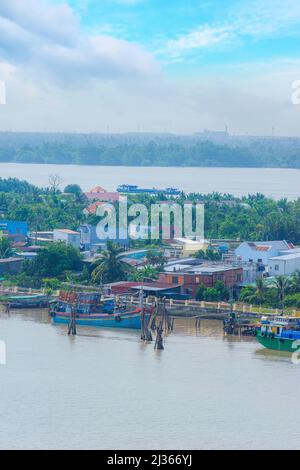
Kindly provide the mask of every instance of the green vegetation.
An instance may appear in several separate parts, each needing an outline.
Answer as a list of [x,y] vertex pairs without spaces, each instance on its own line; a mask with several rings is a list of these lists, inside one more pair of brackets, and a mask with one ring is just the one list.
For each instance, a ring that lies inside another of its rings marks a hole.
[[174,135],[136,134],[113,135],[89,134],[59,134],[9,133],[1,132],[0,137],[0,162],[64,164],[95,165],[151,166],[244,167],[277,167],[300,168],[300,139],[293,138],[243,137],[236,137],[232,136],[220,141],[208,136],[178,136]]
[[0,237],[0,259],[8,258],[12,256],[13,255],[13,251],[11,242],[5,237],[1,236],[3,237]]
[[95,283],[106,283],[117,282],[126,279],[127,275],[130,270],[130,266],[123,262],[119,255],[122,253],[123,249],[117,245],[111,242],[108,242],[106,251],[102,253],[101,257],[94,263],[92,274],[92,278]]
[[230,298],[230,292],[222,281],[218,281],[215,286],[214,288],[206,288],[202,283],[197,290],[196,295],[196,300],[200,301],[215,302],[224,301],[228,301]]
[[250,304],[267,307],[284,309],[286,307],[300,308],[300,271],[296,271],[291,277],[280,276],[276,277],[270,284],[267,280],[261,279],[257,280],[255,287],[245,287],[242,291],[240,297],[240,301]]

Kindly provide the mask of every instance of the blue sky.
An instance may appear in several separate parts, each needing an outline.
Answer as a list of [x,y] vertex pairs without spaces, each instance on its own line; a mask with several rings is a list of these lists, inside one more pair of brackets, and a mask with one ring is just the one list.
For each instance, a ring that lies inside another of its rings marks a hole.
[[192,73],[201,67],[218,64],[235,64],[251,61],[255,62],[289,57],[299,57],[300,23],[300,2],[292,0],[284,2],[276,0],[133,0],[69,0],[69,4],[77,11],[80,16],[83,27],[93,34],[102,33],[140,44],[155,55],[165,68],[179,72]]
[[300,79],[300,0],[178,0],[25,0],[0,0],[0,79],[7,84],[7,105],[0,108],[0,125],[3,129],[104,132],[137,131],[192,133],[205,128],[222,129],[227,125],[232,133],[269,134],[273,126],[279,135],[300,135],[300,107],[291,105],[291,87],[293,82]]

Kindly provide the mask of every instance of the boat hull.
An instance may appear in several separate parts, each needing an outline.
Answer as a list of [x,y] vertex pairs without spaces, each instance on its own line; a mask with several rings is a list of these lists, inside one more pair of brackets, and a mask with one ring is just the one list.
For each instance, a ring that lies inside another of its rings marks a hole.
[[[84,326],[104,328],[135,329],[141,329],[141,316],[140,312],[135,312],[131,313],[127,313],[109,314],[87,315],[78,315],[76,318],[76,324],[79,326]],[[53,324],[69,324],[71,319],[70,314],[60,313],[58,312],[53,315]],[[145,317],[148,323],[151,314],[146,314]]]
[[267,349],[292,353],[296,352],[300,347],[300,344],[298,340],[285,338],[273,337],[267,335],[263,335],[259,332],[257,335],[257,339],[259,343]]

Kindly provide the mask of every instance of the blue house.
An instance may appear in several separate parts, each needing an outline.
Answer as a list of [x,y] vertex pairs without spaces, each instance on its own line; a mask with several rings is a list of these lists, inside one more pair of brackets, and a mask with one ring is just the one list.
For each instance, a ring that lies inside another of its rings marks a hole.
[[0,219],[0,232],[1,232],[6,235],[11,236],[20,236],[27,237],[28,231],[28,223],[23,221],[18,221],[4,220]]

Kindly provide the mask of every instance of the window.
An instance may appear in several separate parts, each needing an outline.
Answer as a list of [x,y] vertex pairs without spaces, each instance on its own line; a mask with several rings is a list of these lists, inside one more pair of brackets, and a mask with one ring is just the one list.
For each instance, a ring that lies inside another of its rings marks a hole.
[[172,279],[172,283],[174,284],[178,284],[179,282],[179,278],[176,276],[175,275]]
[[275,271],[279,271],[279,265],[275,265]]

